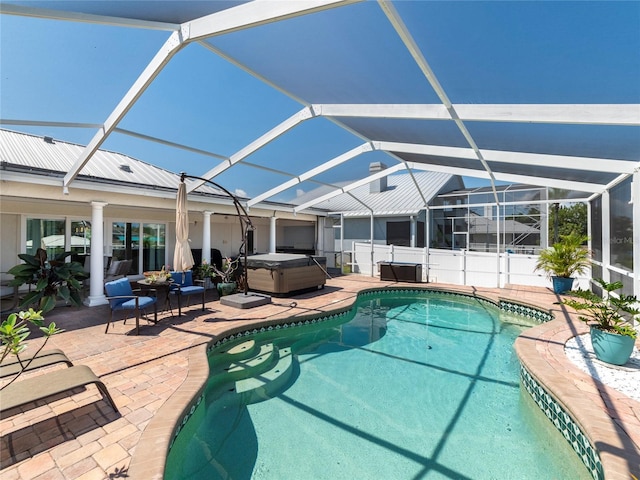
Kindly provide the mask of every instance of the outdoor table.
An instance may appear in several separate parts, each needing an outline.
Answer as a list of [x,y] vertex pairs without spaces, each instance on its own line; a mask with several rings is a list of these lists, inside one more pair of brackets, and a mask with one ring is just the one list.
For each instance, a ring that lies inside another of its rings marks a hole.
[[168,308],[173,318],[173,313],[170,299],[170,295],[171,286],[174,282],[171,278],[163,282],[154,282],[148,279],[144,279],[137,282],[143,290],[148,290],[152,289],[156,291],[156,295],[158,304],[161,305],[165,312]]

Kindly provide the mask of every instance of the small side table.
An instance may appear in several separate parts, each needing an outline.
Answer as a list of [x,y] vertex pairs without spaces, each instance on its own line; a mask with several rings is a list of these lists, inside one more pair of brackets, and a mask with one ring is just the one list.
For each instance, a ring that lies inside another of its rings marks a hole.
[[150,290],[152,289],[156,291],[156,296],[158,300],[158,304],[164,306],[162,307],[166,312],[167,308],[170,312],[172,317],[174,316],[169,295],[173,281],[171,279],[164,282],[153,282],[147,279],[137,281],[143,290]]

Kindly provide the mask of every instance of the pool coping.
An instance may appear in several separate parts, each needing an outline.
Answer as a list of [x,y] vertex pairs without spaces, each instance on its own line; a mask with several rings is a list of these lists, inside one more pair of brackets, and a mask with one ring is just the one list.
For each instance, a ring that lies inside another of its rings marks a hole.
[[[630,479],[632,474],[640,477],[640,439],[631,437],[620,422],[637,424],[640,433],[640,403],[604,385],[570,364],[564,353],[564,343],[574,336],[589,330],[565,309],[542,306],[503,295],[446,286],[393,285],[362,288],[350,304],[338,309],[295,318],[294,323],[350,310],[360,296],[368,291],[399,290],[417,290],[456,294],[485,300],[501,308],[503,303],[547,313],[554,318],[529,329],[515,341],[514,348],[522,365],[531,376],[572,418],[598,453],[607,479]],[[223,331],[209,342],[190,349],[188,376],[179,389],[171,395],[154,416],[142,434],[130,463],[128,473],[131,478],[163,479],[166,459],[176,432],[187,419],[196,399],[203,393],[209,373],[207,352],[215,342],[249,331],[285,323],[285,318],[259,319],[240,326],[233,326]],[[628,411],[619,412],[621,403],[628,406]]]

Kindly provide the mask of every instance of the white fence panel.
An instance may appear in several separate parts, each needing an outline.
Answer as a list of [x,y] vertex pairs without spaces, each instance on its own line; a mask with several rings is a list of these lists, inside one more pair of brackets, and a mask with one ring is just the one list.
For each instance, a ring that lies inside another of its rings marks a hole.
[[[423,265],[423,281],[446,283],[461,285],[490,287],[503,286],[509,284],[552,288],[552,283],[543,273],[535,270],[538,255],[505,253],[500,256],[499,264],[495,253],[471,252],[460,250],[429,249],[428,263],[425,249],[374,244],[372,253],[371,244],[354,242],[351,254],[353,262],[352,272],[368,275],[379,275],[378,262],[418,263]],[[589,288],[588,277],[578,277],[573,288]]]
[[543,272],[535,271],[535,266],[538,260],[538,255],[533,255],[507,254],[505,260],[506,264],[504,270],[504,283],[509,284],[533,286],[546,287],[551,287],[551,281],[547,279]]
[[464,257],[460,251],[438,250],[431,249],[429,255],[429,280],[445,283],[459,284],[460,285],[464,283]]
[[465,285],[470,285],[494,288],[499,286],[499,280],[498,273],[499,271],[498,258],[495,253],[475,252],[465,252]]

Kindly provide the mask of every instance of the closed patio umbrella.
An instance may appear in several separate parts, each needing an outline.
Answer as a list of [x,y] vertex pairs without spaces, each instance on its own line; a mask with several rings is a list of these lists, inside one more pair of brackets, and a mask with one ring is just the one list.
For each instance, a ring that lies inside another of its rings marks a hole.
[[178,189],[176,207],[176,243],[174,253],[174,270],[183,272],[191,269],[194,264],[192,253],[188,242],[189,232],[187,200],[186,184],[181,180]]

